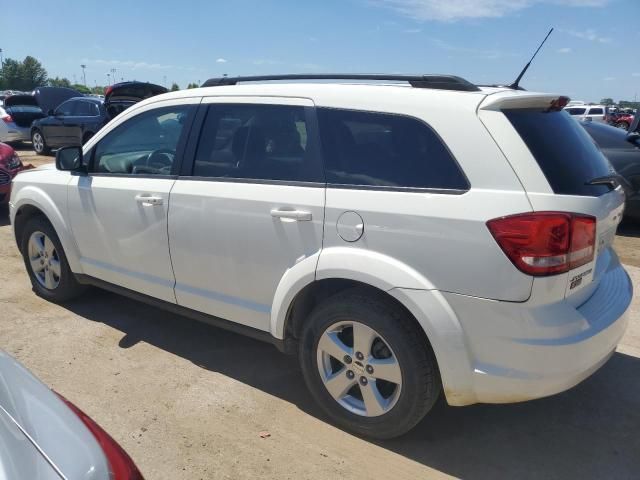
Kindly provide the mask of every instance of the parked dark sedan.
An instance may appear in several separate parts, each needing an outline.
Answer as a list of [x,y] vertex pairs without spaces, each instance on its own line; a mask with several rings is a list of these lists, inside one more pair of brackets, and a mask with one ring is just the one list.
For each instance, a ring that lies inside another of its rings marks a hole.
[[54,111],[49,112],[49,116],[34,121],[31,127],[31,138],[34,150],[39,154],[48,154],[50,149],[70,145],[80,145],[84,143],[108,122],[107,113],[102,100],[98,98],[88,97],[76,97],[68,100],[59,105]]
[[621,183],[627,196],[625,212],[625,218],[640,220],[640,134],[634,131],[630,133],[612,126],[594,122],[579,122],[595,141],[621,177]]
[[96,133],[113,118],[130,106],[146,98],[167,92],[166,88],[156,85],[140,82],[124,82],[106,88],[104,101],[95,97],[85,96],[72,98],[59,105],[56,109],[49,112],[47,117],[34,121],[31,127],[31,137],[34,150],[39,154],[48,154],[52,148],[81,145],[85,143]]

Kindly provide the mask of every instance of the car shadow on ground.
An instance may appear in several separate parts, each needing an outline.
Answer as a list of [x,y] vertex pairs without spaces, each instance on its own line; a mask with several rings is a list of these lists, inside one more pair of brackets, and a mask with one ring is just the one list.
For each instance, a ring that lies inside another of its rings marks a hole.
[[8,206],[5,202],[5,204],[0,204],[0,227],[10,225],[9,214]]
[[[456,477],[477,479],[492,478],[638,478],[640,466],[640,359],[617,352],[608,363],[592,377],[570,391],[550,398],[513,405],[479,405],[461,408],[450,407],[441,399],[431,412],[412,432],[400,439],[375,443],[407,458]],[[90,320],[106,324],[124,333],[118,345],[125,349],[144,342],[180,356],[205,369],[217,372],[294,404],[306,413],[328,422],[307,391],[295,358],[280,353],[271,345],[190,320],[105,291],[94,289],[80,300],[67,305],[70,310]]]

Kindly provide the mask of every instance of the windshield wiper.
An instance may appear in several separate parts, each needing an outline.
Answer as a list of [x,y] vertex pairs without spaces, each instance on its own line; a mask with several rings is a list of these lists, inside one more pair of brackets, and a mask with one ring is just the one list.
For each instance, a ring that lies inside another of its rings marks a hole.
[[609,186],[611,190],[613,190],[620,186],[620,180],[618,174],[611,174],[605,176],[597,177],[585,183],[587,185],[605,185]]

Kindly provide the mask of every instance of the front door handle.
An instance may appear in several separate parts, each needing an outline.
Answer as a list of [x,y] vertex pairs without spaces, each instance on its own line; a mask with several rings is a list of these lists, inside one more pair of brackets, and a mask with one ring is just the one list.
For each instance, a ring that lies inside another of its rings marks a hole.
[[139,203],[146,206],[151,206],[162,205],[163,203],[163,198],[158,196],[147,195],[139,194],[141,195],[136,195],[135,199]]
[[272,209],[270,213],[272,217],[283,219],[293,220],[298,221],[312,221],[312,213],[308,211],[298,210],[292,210]]

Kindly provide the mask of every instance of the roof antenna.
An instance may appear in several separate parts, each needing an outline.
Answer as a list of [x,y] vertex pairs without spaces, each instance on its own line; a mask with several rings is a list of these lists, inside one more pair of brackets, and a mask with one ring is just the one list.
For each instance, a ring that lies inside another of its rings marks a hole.
[[535,52],[529,61],[520,73],[516,79],[509,87],[510,88],[516,90],[520,90],[519,84],[522,78],[527,71],[530,65],[540,50],[551,34],[555,28],[551,28],[548,33]]

